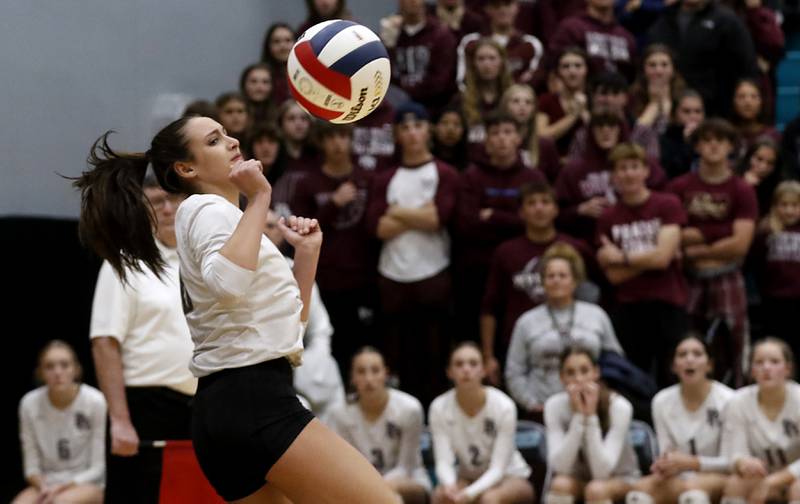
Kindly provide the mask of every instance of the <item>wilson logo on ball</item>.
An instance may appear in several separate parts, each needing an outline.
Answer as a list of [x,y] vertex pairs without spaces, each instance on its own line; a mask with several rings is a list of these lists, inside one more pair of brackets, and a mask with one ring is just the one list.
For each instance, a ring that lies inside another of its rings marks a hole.
[[334,123],[350,123],[363,118],[379,106],[386,93],[390,76],[390,66],[387,52],[377,35],[367,28],[351,21],[333,20],[317,24],[304,32],[291,50],[287,63],[287,75],[291,93],[300,106],[313,115]]

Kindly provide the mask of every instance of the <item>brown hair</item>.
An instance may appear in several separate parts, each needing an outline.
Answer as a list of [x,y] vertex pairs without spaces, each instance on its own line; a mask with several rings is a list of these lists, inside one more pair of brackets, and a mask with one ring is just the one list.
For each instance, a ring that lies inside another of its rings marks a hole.
[[637,160],[643,163],[646,163],[646,154],[643,148],[635,143],[628,142],[624,142],[615,146],[611,151],[609,155],[609,161],[613,167],[618,161],[629,160]]
[[536,167],[539,161],[539,138],[536,126],[537,105],[536,94],[533,88],[526,84],[513,84],[506,89],[501,98],[499,107],[505,114],[511,114],[508,107],[512,94],[519,91],[529,93],[532,99],[534,107],[530,118],[526,124],[520,124],[520,128],[525,127],[527,132],[527,138],[528,150],[531,166]]
[[[482,98],[482,89],[488,86],[493,86],[498,97],[502,96],[506,89],[513,83],[509,69],[506,50],[498,43],[487,36],[478,40],[471,50],[471,54],[467,59],[466,72],[465,76],[462,107],[469,126],[482,123],[482,117],[480,111],[480,105]],[[478,50],[484,46],[490,46],[498,52],[502,63],[500,73],[496,80],[490,83],[483,83],[479,81],[475,60]]]
[[[601,379],[598,383],[599,389],[598,394],[597,415],[599,419],[602,432],[607,433],[610,427],[610,417],[609,413],[610,407],[610,390]],[[599,369],[599,363],[597,358],[585,347],[574,344],[566,347],[562,352],[560,356],[560,363],[559,370],[562,372],[568,358],[574,355],[585,355],[595,367]]]
[[658,43],[654,43],[646,47],[640,60],[641,62],[636,78],[631,88],[630,92],[633,104],[633,112],[636,117],[639,117],[650,100],[648,89],[648,84],[645,75],[645,69],[648,59],[655,54],[663,54],[668,56],[673,66],[673,76],[670,82],[670,96],[672,103],[677,104],[677,99],[686,89],[686,82],[680,74],[676,65],[676,59],[674,53],[670,47],[664,44]]
[[767,344],[773,344],[778,346],[785,361],[790,367],[792,371],[790,374],[793,378],[794,373],[795,361],[794,353],[788,343],[785,341],[776,337],[769,336],[755,342],[752,347],[751,362],[751,368],[752,366],[752,362],[755,357],[756,350],[761,346]]
[[557,199],[555,191],[547,182],[541,181],[537,181],[535,182],[525,183],[520,188],[520,203],[525,201],[529,197],[533,195],[543,194],[548,196],[554,203],[557,203]]
[[76,383],[80,383],[82,378],[82,367],[77,356],[77,354],[71,345],[64,341],[59,339],[55,339],[48,342],[39,352],[37,358],[37,366],[35,370],[35,377],[38,382],[44,383],[44,371],[43,366],[44,360],[48,352],[54,349],[64,349],[69,353],[75,368],[75,376],[74,380]]
[[700,123],[690,137],[690,141],[691,145],[696,147],[699,142],[713,138],[716,139],[723,139],[729,141],[735,149],[739,138],[737,132],[733,125],[727,120],[719,118],[709,118]]
[[79,233],[82,244],[92,248],[97,255],[109,262],[122,281],[126,282],[126,270],[142,272],[142,263],[160,277],[165,264],[157,246],[152,231],[155,224],[154,215],[144,195],[142,185],[148,165],[152,167],[160,186],[169,193],[192,193],[191,187],[179,177],[174,168],[175,162],[191,160],[185,128],[189,121],[198,116],[185,116],[171,123],[158,132],[151,142],[150,149],[142,153],[128,153],[114,150],[108,145],[109,130],[92,144],[87,162],[90,168],[78,177],[72,178],[73,186],[81,190],[81,210],[79,222]]
[[569,264],[572,275],[576,285],[584,281],[586,276],[585,269],[585,264],[581,256],[573,246],[567,243],[561,242],[556,242],[545,250],[540,261],[539,266],[541,274],[544,275],[549,262],[556,259],[560,259],[565,261]]

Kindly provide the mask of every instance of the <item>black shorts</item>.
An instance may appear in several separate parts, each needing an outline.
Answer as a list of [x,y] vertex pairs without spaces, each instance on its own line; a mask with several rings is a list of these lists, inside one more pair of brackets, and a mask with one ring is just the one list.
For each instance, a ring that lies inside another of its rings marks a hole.
[[250,366],[223,370],[200,378],[193,405],[192,424],[192,439],[199,463],[205,475],[220,496],[229,501],[245,498],[264,486],[267,473],[314,416],[300,404],[292,385],[292,368],[286,359],[280,358]]

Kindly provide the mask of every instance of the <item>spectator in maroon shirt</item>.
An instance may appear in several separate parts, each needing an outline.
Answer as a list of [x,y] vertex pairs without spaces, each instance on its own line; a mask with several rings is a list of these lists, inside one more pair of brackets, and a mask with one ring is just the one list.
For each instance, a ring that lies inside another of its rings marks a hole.
[[776,142],[780,143],[780,134],[768,121],[761,89],[757,81],[750,79],[743,79],[736,84],[734,91],[732,109],[732,121],[737,131],[740,141],[736,158],[740,159],[749,148],[758,140],[765,138],[770,138]]
[[485,145],[487,160],[473,163],[462,176],[462,184],[456,225],[457,239],[454,256],[456,264],[455,275],[457,320],[456,329],[460,338],[478,341],[480,303],[483,295],[491,257],[496,246],[506,240],[522,234],[524,230],[524,224],[518,212],[520,205],[520,187],[526,183],[545,181],[541,172],[527,168],[519,156],[521,141],[518,123],[510,116],[500,113],[495,113],[486,118],[487,133]]
[[779,153],[778,144],[768,137],[756,141],[748,150],[736,170],[738,175],[754,188],[758,201],[759,215],[766,215],[770,210],[776,186],[781,182],[782,176],[779,166]]
[[433,17],[427,17],[424,0],[399,0],[399,14],[381,19],[381,38],[389,53],[392,71],[392,84],[404,91],[411,99],[424,105],[430,113],[434,113],[448,103],[456,91],[455,80],[456,46],[457,42],[450,30]]
[[705,119],[705,111],[702,96],[694,90],[688,89],[677,97],[671,121],[666,130],[659,138],[660,161],[669,179],[673,179],[692,170],[696,163],[697,156],[690,141],[691,135],[699,124]]
[[319,23],[326,21],[340,19],[351,20],[352,16],[346,5],[346,0],[305,0],[307,12],[307,16],[305,20],[297,29],[296,33],[301,36],[309,28]]
[[592,71],[597,72],[603,71],[618,72],[625,76],[629,82],[633,81],[636,71],[636,41],[632,34],[617,22],[614,15],[614,0],[587,0],[586,13],[563,20],[550,40],[548,49],[551,54],[558,54],[568,47],[575,46],[583,48],[588,55]]
[[456,41],[460,41],[467,34],[480,31],[485,23],[482,13],[477,12],[473,10],[465,4],[464,0],[438,0],[434,3],[427,4],[428,15],[435,17],[453,33]]
[[278,128],[281,133],[286,156],[284,173],[272,190],[272,208],[281,216],[285,217],[292,214],[290,207],[298,181],[309,172],[318,171],[321,161],[317,150],[310,141],[311,117],[292,99],[288,99],[278,108],[277,119]]
[[800,311],[800,184],[796,181],[786,181],[777,186],[771,210],[762,223],[754,241],[750,257],[761,296],[762,330],[764,336],[770,335],[782,338],[795,350],[800,350],[800,340],[797,336],[797,315]]
[[315,138],[322,154],[322,163],[320,171],[312,171],[298,181],[291,207],[297,214],[316,218],[325,232],[325,243],[320,252],[317,279],[322,299],[329,313],[334,330],[332,351],[341,369],[347,369],[346,365],[356,350],[372,341],[371,315],[374,311],[375,290],[376,246],[366,228],[365,220],[370,182],[369,174],[359,169],[352,161],[352,126],[321,122],[316,125]]
[[[610,151],[619,144],[628,141],[628,133],[624,120],[616,113],[608,111],[600,111],[592,115],[589,127],[590,134],[585,156],[573,159],[564,167],[557,180],[556,191],[561,209],[560,224],[565,231],[581,239],[591,242],[594,238],[596,221],[606,208],[616,203],[617,197],[611,179],[611,164],[609,158]],[[652,189],[662,188],[666,182],[666,177],[655,159],[647,158],[648,170],[647,186]]]
[[378,282],[385,341],[385,352],[389,365],[399,376],[401,388],[415,396],[425,405],[448,386],[440,371],[446,362],[450,336],[447,327],[451,293],[450,267],[450,239],[447,229],[455,209],[459,182],[457,172],[451,167],[435,159],[429,150],[430,126],[428,113],[421,104],[410,102],[397,107],[395,118],[395,134],[399,150],[399,164],[393,169],[376,174],[372,185],[367,217],[367,227],[382,243],[378,265]]
[[747,301],[741,269],[741,264],[748,251],[753,237],[758,210],[755,192],[744,180],[734,174],[728,158],[737,140],[736,131],[727,121],[720,119],[708,119],[698,126],[692,136],[693,144],[700,157],[697,171],[686,174],[670,182],[666,189],[679,196],[688,215],[688,225],[682,232],[682,245],[688,269],[690,293],[688,309],[698,324],[705,324],[714,319],[721,319],[729,331],[731,340],[723,343],[731,359],[727,364],[732,375],[731,382],[738,386],[743,383],[745,364],[745,351],[749,341],[749,324],[747,314]]
[[649,170],[643,149],[635,144],[625,143],[617,146],[609,156],[613,166],[613,181],[619,196],[619,201],[604,211],[598,222],[597,234],[599,246],[597,259],[615,289],[617,308],[613,318],[618,337],[629,359],[640,368],[656,376],[661,387],[669,383],[669,372],[667,360],[663,359],[688,329],[688,318],[685,308],[687,297],[687,287],[679,262],[681,227],[687,220],[679,200],[674,195],[650,191],[646,186]]
[[433,127],[433,152],[434,156],[462,172],[466,169],[469,158],[467,151],[467,123],[458,103],[453,103],[444,108],[435,119]]
[[384,99],[375,111],[353,124],[353,139],[352,148],[356,158],[356,162],[361,169],[368,171],[379,171],[389,168],[394,156],[395,148],[393,129],[394,108],[388,100]]
[[546,47],[549,47],[549,43],[553,35],[563,20],[573,16],[579,15],[585,12],[587,0],[538,0],[534,7],[534,24],[532,33],[538,36]]
[[253,125],[261,123],[272,119],[272,115],[275,108],[270,98],[271,97],[273,85],[271,68],[265,63],[255,63],[247,66],[242,72],[240,78],[240,91],[247,101],[249,115]]
[[537,109],[536,94],[532,87],[524,84],[514,84],[505,91],[500,102],[500,110],[515,119],[520,126],[520,132],[523,139],[520,154],[524,164],[530,168],[540,170],[551,184],[555,182],[561,170],[561,163],[555,143],[551,140],[542,136],[538,132],[536,122]]
[[497,247],[493,254],[481,309],[480,332],[487,376],[491,384],[499,385],[502,374],[499,363],[504,363],[514,324],[522,313],[539,305],[544,301],[544,290],[540,276],[539,260],[552,243],[563,242],[573,246],[583,257],[584,262],[594,263],[594,253],[584,242],[557,231],[554,224],[558,211],[554,191],[546,182],[524,184],[520,189],[521,204],[519,214],[525,225],[525,234],[504,242]]
[[581,125],[589,122],[588,98],[586,94],[587,88],[588,60],[586,53],[578,47],[572,47],[564,50],[558,57],[556,64],[555,75],[558,88],[556,92],[548,92],[539,97],[537,119],[537,128],[540,135],[555,142],[562,157],[566,156],[574,135]]
[[489,0],[485,7],[489,19],[488,26],[464,36],[460,41],[458,48],[458,67],[456,80],[460,83],[465,80],[468,61],[477,41],[487,36],[492,39],[505,49],[509,64],[509,69],[515,81],[523,83],[531,83],[544,54],[544,48],[542,44],[535,36],[523,33],[516,29],[514,24],[519,10],[519,4],[517,0]]
[[286,71],[286,64],[291,50],[296,40],[295,35],[291,28],[288,24],[281,22],[271,24],[267,30],[262,47],[261,61],[268,64],[272,70],[273,84],[271,99],[277,107],[290,97],[290,92],[288,86],[288,81]]
[[459,97],[461,108],[468,125],[467,135],[468,151],[471,160],[485,156],[483,149],[486,133],[484,122],[486,117],[497,109],[502,95],[512,83],[505,51],[497,42],[490,38],[482,38],[474,44],[473,50],[468,56],[467,70],[464,88]]

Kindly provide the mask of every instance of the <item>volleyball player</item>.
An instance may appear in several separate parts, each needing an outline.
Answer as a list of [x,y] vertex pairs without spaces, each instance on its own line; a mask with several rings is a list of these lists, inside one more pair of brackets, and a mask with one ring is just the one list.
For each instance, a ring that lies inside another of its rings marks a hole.
[[472,342],[465,342],[457,346],[450,357],[447,374],[454,384],[454,388],[436,398],[430,406],[429,421],[432,434],[438,484],[433,495],[433,504],[460,504],[476,500],[509,504],[534,502],[534,491],[528,479],[531,470],[515,446],[517,411],[512,399],[496,388],[482,385],[482,381],[486,376],[483,357],[477,345]]
[[353,355],[350,375],[355,391],[355,399],[348,404],[338,405],[331,410],[328,421],[332,429],[355,447],[370,460],[390,486],[403,500],[405,504],[424,504],[431,489],[431,483],[423,465],[420,449],[420,440],[423,429],[424,414],[421,402],[409,394],[386,386],[388,372],[381,353],[373,347],[363,347]]
[[648,504],[678,502],[682,504],[709,504],[717,501],[726,481],[730,466],[730,460],[720,456],[720,440],[722,432],[724,409],[734,392],[726,386],[709,378],[714,366],[706,344],[698,335],[691,333],[677,343],[672,360],[672,369],[679,379],[679,383],[662,390],[653,398],[652,405],[653,418],[661,454],[653,464],[651,470],[652,474],[639,480],[627,497],[626,504]]
[[[275,246],[262,234],[272,191],[257,161],[243,161],[237,140],[227,135],[220,123],[205,117],[184,117],[169,124],[154,137],[149,150],[138,154],[118,153],[109,147],[106,134],[94,144],[89,160],[91,167],[74,182],[82,190],[81,235],[125,280],[125,267],[141,269],[140,260],[153,271],[163,271],[163,261],[154,242],[140,181],[150,163],[162,187],[169,192],[190,194],[177,211],[176,226],[184,309],[195,346],[189,369],[200,379],[193,406],[192,439],[202,470],[217,492],[226,500],[240,502],[312,502],[394,503],[398,501],[377,472],[356,450],[321,424],[297,399],[291,383],[291,365],[299,362],[302,351],[302,337],[323,234],[314,220],[295,217],[279,221],[286,240],[295,248],[295,264],[292,270]],[[240,191],[249,201],[244,213],[238,207]]]

